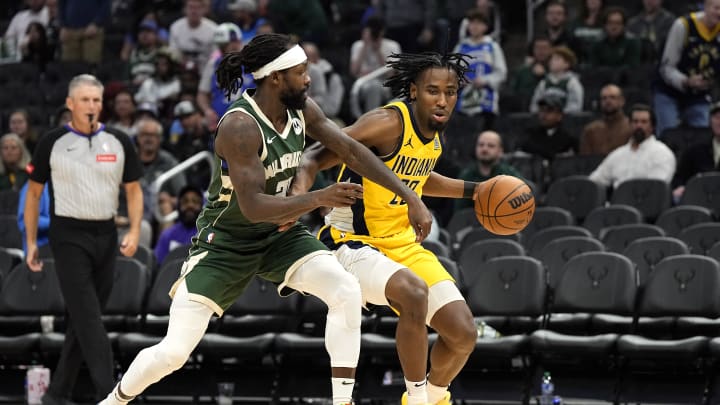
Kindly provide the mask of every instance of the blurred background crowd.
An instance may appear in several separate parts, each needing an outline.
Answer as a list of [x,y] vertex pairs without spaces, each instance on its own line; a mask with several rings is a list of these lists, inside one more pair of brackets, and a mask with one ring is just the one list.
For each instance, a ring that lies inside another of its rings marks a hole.
[[[176,210],[180,191],[186,186],[206,190],[209,170],[201,162],[164,184],[158,194],[150,187],[158,176],[201,151],[211,150],[212,133],[228,105],[254,83],[247,73],[241,89],[228,100],[216,84],[214,71],[225,53],[238,51],[256,35],[268,32],[291,33],[304,48],[309,58],[310,93],[327,115],[342,125],[352,123],[360,114],[390,101],[389,91],[382,86],[386,58],[393,52],[461,52],[470,55],[469,84],[461,91],[454,116],[444,136],[445,154],[436,171],[469,180],[483,180],[497,174],[518,174],[532,184],[539,201],[552,182],[569,175],[583,174],[611,189],[633,176],[664,179],[671,188],[676,202],[681,200],[685,182],[698,172],[717,170],[720,152],[720,107],[714,104],[720,60],[720,0],[554,0],[526,2],[519,0],[178,0],[11,0],[0,3],[0,124],[3,130],[0,175],[0,189],[20,192],[27,177],[24,169],[42,133],[69,120],[64,104],[69,79],[78,73],[93,72],[105,85],[103,122],[126,131],[135,141],[145,169],[146,213],[144,243],[154,248],[162,230],[173,225],[160,217]],[[462,205],[427,199],[442,227]],[[702,163],[685,152],[695,143],[701,144]],[[314,226],[323,213],[306,218]],[[122,206],[117,221],[121,226],[125,221]],[[647,112],[651,122],[640,122]],[[618,156],[603,162],[613,151]]]

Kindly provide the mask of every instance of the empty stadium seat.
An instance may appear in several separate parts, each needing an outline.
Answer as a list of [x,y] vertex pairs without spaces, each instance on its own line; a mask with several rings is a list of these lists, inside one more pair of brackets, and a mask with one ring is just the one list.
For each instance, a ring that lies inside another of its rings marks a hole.
[[693,205],[679,205],[663,211],[657,219],[655,224],[663,228],[668,236],[675,236],[679,235],[681,231],[689,226],[699,223],[712,222],[713,218],[713,214],[711,210],[705,207]]
[[[601,314],[632,315],[636,293],[634,269],[632,263],[622,255],[608,252],[586,252],[569,259],[558,283],[551,306],[548,321],[548,328],[534,331],[530,337],[533,354],[544,370],[551,370],[553,380],[558,387],[562,387],[563,396],[569,396],[573,398],[587,398],[591,392],[594,398],[613,402],[618,381],[616,370],[619,360],[615,355],[615,344],[618,338],[618,333],[593,334],[590,323],[581,321],[589,318],[586,314]],[[555,314],[564,322],[570,316],[578,316],[579,320],[573,333],[560,333],[552,330]]]
[[654,236],[639,238],[630,242],[628,246],[623,250],[623,255],[627,257],[635,264],[638,274],[639,286],[643,287],[656,265],[665,258],[668,257],[690,253],[686,244],[682,241],[676,238],[668,236]]
[[534,257],[538,257],[543,248],[551,241],[558,238],[568,236],[581,236],[592,237],[591,232],[582,227],[573,225],[567,225],[563,226],[555,226],[544,229],[537,232],[528,240],[523,242],[528,254]]
[[599,236],[600,240],[605,244],[607,250],[619,253],[623,252],[628,245],[633,241],[640,238],[656,236],[665,236],[664,231],[659,226],[643,223],[638,223],[634,224],[629,224],[613,226],[604,229]]
[[[701,360],[707,348],[709,338],[702,336],[675,339],[672,327],[665,331],[665,337],[654,339],[639,335],[630,334],[621,336],[618,340],[617,351],[625,359],[623,381],[620,391],[620,400],[634,402],[678,403],[683,402],[702,403],[705,389],[704,371]],[[658,263],[647,281],[636,312],[636,317],[655,317],[670,316],[716,318],[720,315],[719,297],[717,293],[720,289],[720,265],[712,259],[697,255],[679,255],[666,258]]]
[[598,237],[602,229],[607,227],[628,224],[638,224],[643,222],[643,214],[636,208],[628,205],[620,204],[614,204],[607,206],[597,207],[588,214],[583,223],[583,227],[587,228],[596,237]]
[[708,223],[699,223],[683,229],[677,237],[688,245],[691,253],[703,255],[706,254],[711,247],[720,240],[720,222],[710,222]]
[[654,222],[661,213],[670,207],[671,203],[670,185],[664,181],[656,179],[630,179],[619,184],[612,193],[611,200],[611,204],[625,204],[637,208],[648,222]]
[[535,209],[533,217],[529,224],[521,231],[522,239],[526,241],[530,239],[535,232],[552,226],[565,225],[574,225],[575,221],[573,215],[567,210],[561,207],[549,206],[540,206]]
[[551,183],[545,196],[545,205],[563,208],[570,212],[577,221],[582,222],[589,212],[596,207],[603,205],[606,199],[606,189],[593,181],[586,176],[579,175],[575,175],[559,179]]

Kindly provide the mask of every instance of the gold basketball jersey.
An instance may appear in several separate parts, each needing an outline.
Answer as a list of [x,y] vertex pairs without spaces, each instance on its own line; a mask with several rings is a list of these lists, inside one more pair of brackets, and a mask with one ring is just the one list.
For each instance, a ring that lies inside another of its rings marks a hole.
[[[364,198],[359,200],[351,207],[334,209],[326,217],[325,223],[343,232],[378,238],[393,236],[407,231],[410,226],[407,214],[407,203],[393,192],[361,176],[343,165],[336,180],[361,184],[364,188]],[[435,132],[433,138],[428,140],[420,135],[409,105],[405,102],[399,101],[388,104],[384,108],[396,109],[402,117],[403,130],[402,139],[393,152],[380,158],[407,186],[421,196],[423,187],[441,154],[442,150],[439,134]]]

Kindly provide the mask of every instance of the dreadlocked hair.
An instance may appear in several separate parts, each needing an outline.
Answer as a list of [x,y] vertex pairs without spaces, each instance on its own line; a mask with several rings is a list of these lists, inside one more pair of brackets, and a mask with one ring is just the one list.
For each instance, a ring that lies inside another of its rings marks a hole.
[[424,52],[419,54],[402,53],[400,54],[394,53],[389,56],[387,66],[394,70],[394,74],[384,82],[384,86],[390,88],[394,97],[405,99],[410,99],[410,84],[415,82],[418,76],[427,69],[438,67],[444,67],[454,71],[458,78],[460,88],[468,81],[465,75],[469,70],[468,55],[457,53],[441,54],[434,52]]
[[[251,73],[259,69],[279,56],[286,51],[293,42],[289,36],[275,33],[269,33],[256,36],[238,52],[232,52],[223,57],[216,71],[217,81],[219,86],[224,92],[226,97],[230,99],[231,95],[242,88],[243,78],[243,72]],[[260,79],[255,81],[258,85],[263,79]]]

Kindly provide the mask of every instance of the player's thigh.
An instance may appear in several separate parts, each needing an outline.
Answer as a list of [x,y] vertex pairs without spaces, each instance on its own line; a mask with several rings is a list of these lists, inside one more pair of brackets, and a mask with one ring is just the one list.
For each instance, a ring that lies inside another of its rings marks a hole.
[[367,245],[349,245],[345,244],[335,251],[338,260],[346,270],[355,276],[358,280],[360,284],[364,303],[367,302],[377,305],[389,305],[386,295],[385,289],[390,278],[399,270],[405,268],[405,266],[390,259],[379,251]]
[[298,269],[303,263],[311,258],[316,254],[325,254],[329,253],[329,249],[321,242],[308,233],[304,226],[293,226],[293,227],[279,234],[274,235],[273,239],[262,258],[258,275],[263,278],[274,283],[281,285],[287,284],[287,281],[294,271]]
[[437,283],[445,280],[456,281],[447,271],[434,254],[417,243],[413,243],[405,246],[382,250],[389,258],[403,265],[408,268],[419,277],[425,281],[429,288]]
[[200,248],[194,251],[183,265],[180,280],[185,279],[189,295],[191,300],[201,302],[209,306],[220,315],[231,306],[244,291],[256,273],[261,259],[261,255],[241,255],[229,250]]

